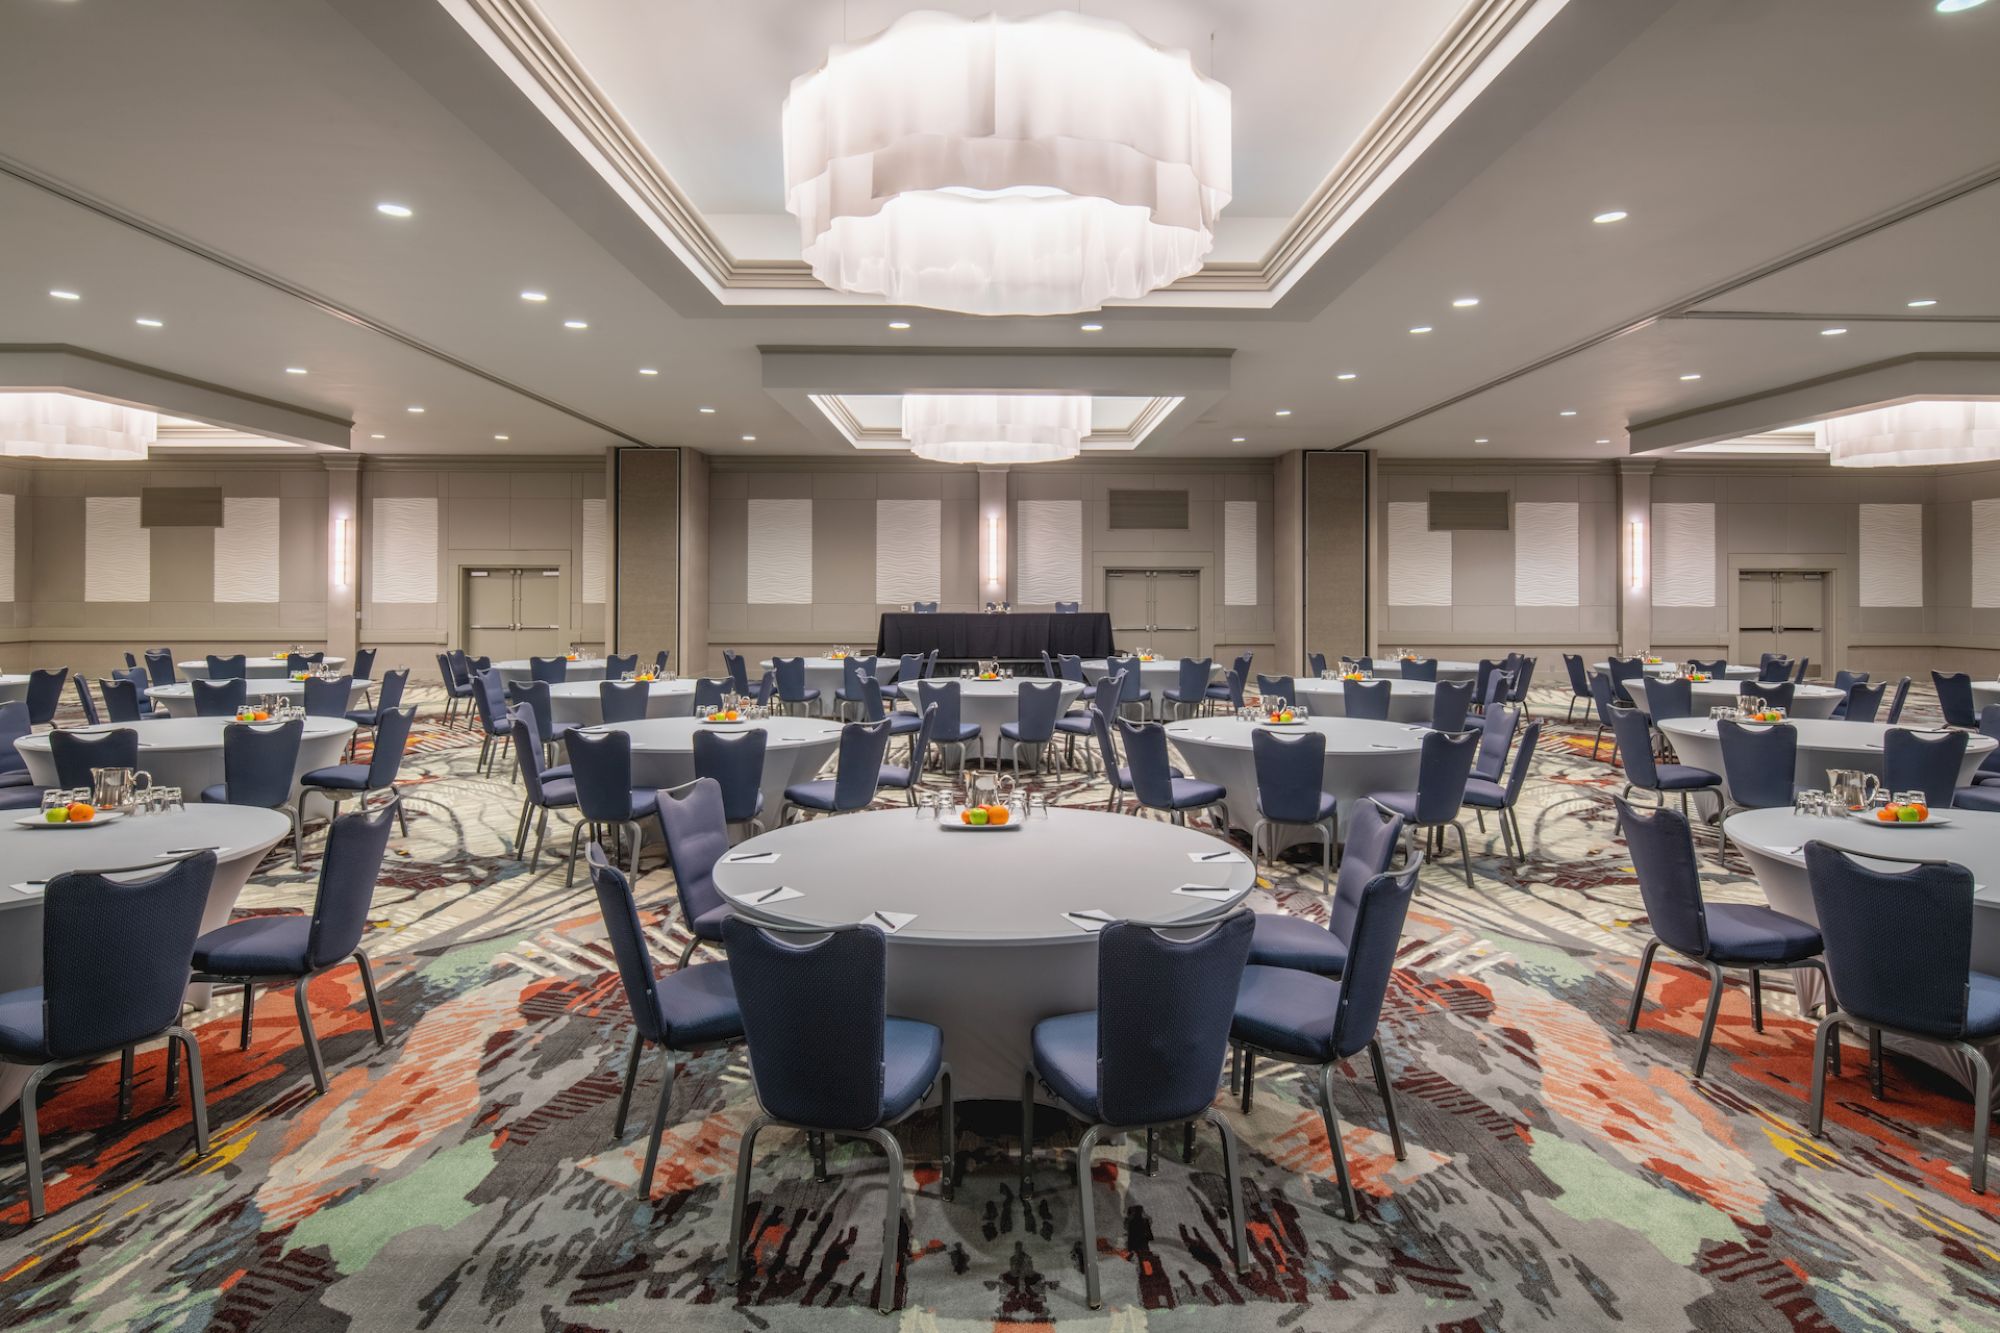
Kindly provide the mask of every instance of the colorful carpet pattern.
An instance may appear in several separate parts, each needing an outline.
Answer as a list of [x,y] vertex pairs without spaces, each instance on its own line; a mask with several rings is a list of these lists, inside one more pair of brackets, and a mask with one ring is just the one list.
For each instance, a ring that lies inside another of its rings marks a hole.
[[[195,1160],[185,1102],[162,1104],[163,1052],[143,1053],[133,1118],[116,1120],[115,1063],[59,1084],[44,1100],[51,1216],[28,1227],[17,1127],[0,1144],[0,1326],[36,1329],[390,1329],[963,1330],[1060,1325],[1110,1330],[1955,1329],[2000,1328],[2000,1198],[1968,1190],[1969,1096],[1941,1076],[1892,1056],[1884,1099],[1872,1099],[1858,1052],[1831,1088],[1827,1137],[1805,1136],[1809,1028],[1777,997],[1765,1033],[1752,1031],[1744,991],[1732,987],[1705,1080],[1688,1076],[1706,981],[1673,965],[1658,968],[1639,1033],[1621,1028],[1646,923],[1607,801],[1622,780],[1577,727],[1548,732],[1521,810],[1531,858],[1510,867],[1494,830],[1475,839],[1476,891],[1453,868],[1425,871],[1382,1031],[1410,1152],[1395,1162],[1365,1061],[1335,1082],[1364,1216],[1343,1222],[1308,1078],[1278,1070],[1260,1079],[1257,1109],[1240,1117],[1252,1262],[1242,1277],[1229,1265],[1219,1151],[1206,1134],[1191,1166],[1166,1151],[1155,1176],[1133,1170],[1133,1147],[1100,1149],[1094,1170],[1105,1310],[1085,1306],[1077,1209],[1065,1142],[1044,1141],[1034,1195],[1019,1196],[1011,1138],[964,1137],[956,1203],[939,1200],[934,1116],[904,1126],[902,1311],[889,1323],[873,1311],[885,1178],[872,1148],[840,1145],[817,1183],[800,1136],[774,1130],[760,1139],[743,1282],[725,1283],[729,1174],[755,1103],[739,1053],[694,1058],[679,1077],[652,1203],[635,1198],[641,1131],[611,1138],[627,1025],[625,1000],[587,882],[567,888],[562,861],[533,874],[509,855],[519,788],[472,775],[477,746],[437,725],[433,698],[405,774],[411,833],[394,841],[367,942],[381,981],[390,1044],[375,1048],[355,975],[335,970],[311,989],[331,1087],[314,1097],[287,993],[259,996],[252,1048],[239,1050],[232,999],[199,1015],[214,1151]],[[316,858],[302,875],[274,855],[244,896],[245,913],[307,905]],[[1324,919],[1316,877],[1278,866],[1256,905]],[[639,883],[661,958],[679,952],[670,876],[654,868]],[[1704,860],[1711,897],[1761,902],[1755,883]],[[1101,788],[1074,776],[1059,784],[1065,803],[1101,801]],[[1563,699],[1544,696],[1536,711],[1561,718]]]

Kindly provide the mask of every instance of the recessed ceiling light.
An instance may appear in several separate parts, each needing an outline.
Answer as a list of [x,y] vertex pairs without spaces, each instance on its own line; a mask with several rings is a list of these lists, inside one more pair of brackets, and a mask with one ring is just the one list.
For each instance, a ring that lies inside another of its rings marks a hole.
[[1480,304],[1480,299],[1476,297],[1462,297],[1452,300],[1452,307],[1462,309],[1475,307]]
[[711,406],[700,406],[697,411],[702,414],[714,414],[717,410]]
[[1684,382],[1696,381],[1702,379],[1702,374],[1698,373],[1688,373],[1680,375],[1680,380]]
[[377,433],[379,434],[371,434],[370,439],[381,440],[386,439],[386,435]]
[[898,320],[887,323],[889,329],[899,331],[904,331],[911,328],[911,322]]
[[1476,437],[1472,442],[1476,444],[1486,444],[1490,442],[1487,437]]
[[156,318],[148,317],[137,317],[134,322],[137,325],[150,328],[159,328],[163,327],[163,321]]
[[756,442],[757,438],[754,434],[745,434],[740,437],[743,442]]
[[1986,0],[1937,0],[1935,7],[1937,13],[1953,13],[1971,9],[1983,4]]
[[1278,417],[1288,417],[1293,414],[1291,409],[1277,409],[1273,414]]
[[1907,308],[1924,308],[1935,306],[1938,302],[1934,299],[1920,299],[1907,302]]
[[407,407],[406,411],[411,414],[423,414],[425,410],[424,406],[415,405]]
[[1607,445],[1612,442],[1607,438],[1606,438],[1596,440],[1597,445]]
[[1433,331],[1431,326],[1416,326],[1409,329],[1410,334],[1427,334]]
[[308,373],[307,368],[299,367],[287,367],[284,372],[291,375],[304,375]]
[[586,321],[573,319],[564,321],[564,328],[572,330],[583,330],[590,327]]
[[1563,417],[1573,417],[1577,415],[1577,411],[1572,409],[1560,410],[1559,415]]
[[396,218],[410,218],[413,214],[413,210],[404,205],[391,202],[383,202],[376,205],[376,210],[384,215]]
[[1081,331],[1089,333],[1093,333],[1102,331],[1104,326],[1099,323],[1086,323],[1079,326]]
[[1610,210],[1593,216],[1592,221],[1597,224],[1609,224],[1623,221],[1629,216],[1627,212],[1622,210]]
[[75,292],[61,289],[51,289],[48,294],[51,298],[67,301],[77,301],[81,299],[79,294]]
[[505,434],[495,434],[492,438],[496,441],[505,442],[510,440],[510,436]]
[[520,293],[520,299],[527,302],[538,303],[546,302],[548,298],[546,293],[534,290],[525,290]]
[[1247,437],[1238,436],[1231,438],[1231,443],[1240,444],[1246,442]]
[[1821,336],[1836,336],[1845,334],[1848,330],[1844,327],[1831,327],[1820,330]]
[[638,373],[643,376],[656,376],[660,373],[656,368],[646,367],[640,367]]
[[1342,381],[1349,381],[1353,380],[1357,377],[1355,372],[1343,372],[1336,375],[1336,379]]

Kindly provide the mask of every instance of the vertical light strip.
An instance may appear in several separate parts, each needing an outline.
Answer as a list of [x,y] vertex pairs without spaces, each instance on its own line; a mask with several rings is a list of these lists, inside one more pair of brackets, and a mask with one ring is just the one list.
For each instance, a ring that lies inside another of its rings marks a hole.
[[1635,518],[1628,521],[1628,588],[1635,594],[1643,592],[1646,586],[1646,562],[1648,551],[1645,535],[1645,522],[1641,519]]
[[332,549],[330,555],[335,586],[342,588],[350,587],[352,580],[353,542],[352,521],[350,517],[343,515],[335,518],[334,523]]
[[1000,550],[999,519],[997,515],[989,514],[987,520],[986,556],[984,582],[989,591],[997,589],[1000,583]]

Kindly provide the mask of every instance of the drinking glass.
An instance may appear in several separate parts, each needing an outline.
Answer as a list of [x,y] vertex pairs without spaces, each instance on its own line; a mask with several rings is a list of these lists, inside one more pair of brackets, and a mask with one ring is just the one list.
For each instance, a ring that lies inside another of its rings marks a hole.
[[1309,707],[1303,699],[1293,703],[1292,710],[1295,720],[1304,721],[1309,717]]
[[1927,793],[1920,790],[1906,790],[1896,792],[1893,799],[1893,803],[1899,805],[1928,805]]

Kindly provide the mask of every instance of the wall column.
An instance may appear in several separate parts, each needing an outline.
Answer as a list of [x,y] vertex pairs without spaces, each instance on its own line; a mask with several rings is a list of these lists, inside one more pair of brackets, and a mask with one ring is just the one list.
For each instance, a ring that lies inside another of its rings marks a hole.
[[1652,557],[1651,484],[1656,464],[1654,460],[1626,458],[1618,461],[1618,501],[1620,518],[1618,531],[1619,603],[1619,639],[1621,651],[1628,656],[1644,652],[1652,648]]
[[982,466],[978,468],[979,488],[978,511],[978,559],[980,572],[978,600],[982,608],[986,602],[1011,602],[1011,585],[1008,486],[1008,468],[1004,466],[988,467]]
[[362,537],[359,501],[359,481],[362,459],[359,455],[330,455],[322,459],[327,473],[326,628],[327,653],[353,660],[359,645],[359,589]]

